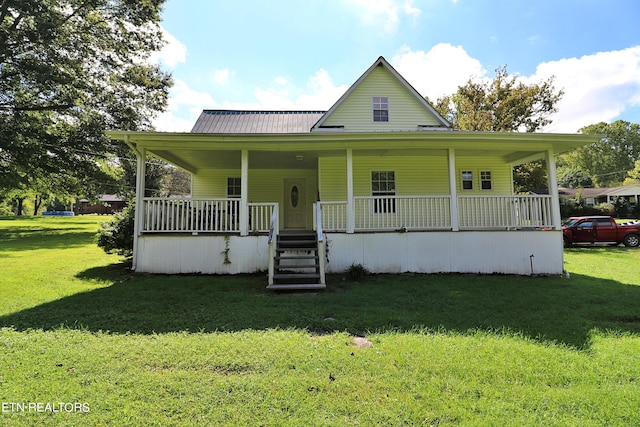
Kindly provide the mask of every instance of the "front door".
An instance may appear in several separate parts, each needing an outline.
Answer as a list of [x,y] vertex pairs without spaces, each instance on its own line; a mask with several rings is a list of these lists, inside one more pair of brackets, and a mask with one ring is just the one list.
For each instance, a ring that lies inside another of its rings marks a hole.
[[284,183],[283,196],[284,218],[283,222],[284,228],[300,228],[305,229],[307,225],[306,198],[306,178],[285,178]]

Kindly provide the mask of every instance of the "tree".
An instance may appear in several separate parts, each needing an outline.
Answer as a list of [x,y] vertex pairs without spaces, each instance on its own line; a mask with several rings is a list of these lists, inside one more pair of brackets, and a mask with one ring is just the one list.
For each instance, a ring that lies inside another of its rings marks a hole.
[[0,190],[31,189],[36,181],[49,180],[53,173],[60,176],[58,184],[69,192],[92,191],[108,177],[103,173],[101,162],[126,148],[114,143],[104,134],[106,129],[142,130],[150,129],[153,116],[166,106],[170,76],[148,61],[150,54],[161,47],[162,39],[159,25],[162,0],[0,0]]
[[640,160],[635,161],[635,166],[633,170],[629,171],[628,170],[627,177],[623,183],[623,185],[638,184],[640,184]]
[[[515,132],[519,131],[535,132],[551,122],[551,115],[557,111],[556,105],[563,95],[563,90],[555,91],[553,76],[539,84],[527,85],[518,80],[518,76],[509,76],[506,66],[497,68],[494,81],[475,82],[470,80],[452,95],[441,98],[436,102],[435,107],[442,115],[450,120],[455,128],[462,130],[475,131]],[[547,189],[547,180],[543,162],[531,162],[514,167],[514,191],[519,192]]]
[[191,176],[189,173],[170,165],[166,165],[164,169],[164,174],[162,178],[162,189],[161,194],[164,198],[173,195],[182,195],[182,196],[190,194],[191,190]]
[[528,162],[515,166],[513,170],[514,192],[517,193],[524,193],[528,191],[538,191],[547,189],[547,179],[546,168],[544,162],[539,161],[537,162]]
[[593,182],[590,175],[589,175],[584,171],[574,166],[568,167],[558,167],[558,183],[561,187],[572,188],[574,189],[579,188],[588,188],[593,187]]
[[527,85],[518,80],[518,76],[509,76],[506,66],[496,69],[496,78],[492,81],[475,82],[469,79],[465,85],[458,88],[457,92],[452,95],[441,98],[436,102],[435,107],[442,115],[450,120],[456,129],[474,131],[490,131],[511,132],[518,131],[535,132],[551,122],[550,116],[557,111],[555,106],[564,94],[562,90],[556,92],[553,84],[554,78],[552,77],[538,84]]
[[601,187],[610,187],[620,185],[627,176],[627,172],[633,170],[635,161],[640,160],[640,125],[621,120],[610,123],[599,123],[590,125],[581,129],[581,133],[603,135],[602,139],[598,142],[578,149],[569,154],[565,159],[567,163],[584,171],[591,176],[595,185]]

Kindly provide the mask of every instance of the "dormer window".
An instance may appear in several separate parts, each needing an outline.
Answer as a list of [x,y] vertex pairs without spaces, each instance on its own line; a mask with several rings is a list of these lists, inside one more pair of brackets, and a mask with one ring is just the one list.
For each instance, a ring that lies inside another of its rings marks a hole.
[[373,122],[389,122],[389,97],[373,97],[372,101],[373,111]]

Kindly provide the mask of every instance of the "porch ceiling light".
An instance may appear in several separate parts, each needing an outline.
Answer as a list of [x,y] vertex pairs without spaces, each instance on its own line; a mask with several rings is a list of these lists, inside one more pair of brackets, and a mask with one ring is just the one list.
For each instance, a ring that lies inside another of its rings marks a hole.
[[299,154],[295,156],[296,160],[298,161],[302,161],[304,157],[303,156],[302,154]]

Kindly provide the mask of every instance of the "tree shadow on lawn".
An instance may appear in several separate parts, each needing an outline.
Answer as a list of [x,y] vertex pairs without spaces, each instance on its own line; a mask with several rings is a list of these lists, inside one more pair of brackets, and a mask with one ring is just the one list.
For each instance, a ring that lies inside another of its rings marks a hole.
[[44,249],[59,249],[83,246],[95,239],[96,232],[87,231],[86,228],[65,227],[63,228],[39,228],[0,230],[0,256],[6,253],[31,250]]
[[578,348],[588,346],[590,333],[594,328],[640,334],[640,287],[576,274],[569,279],[550,277],[528,277],[497,275],[372,275],[360,283],[349,282],[337,275],[329,276],[327,290],[319,292],[276,293],[265,290],[267,279],[266,274],[227,276],[133,274],[120,264],[85,270],[79,278],[113,281],[110,286],[74,295],[1,317],[0,326],[13,327],[18,330],[69,328],[116,333],[165,333],[179,331],[204,332],[298,328],[320,333],[344,331],[354,334],[422,329],[467,333],[472,330],[506,331],[543,342],[556,342]]

